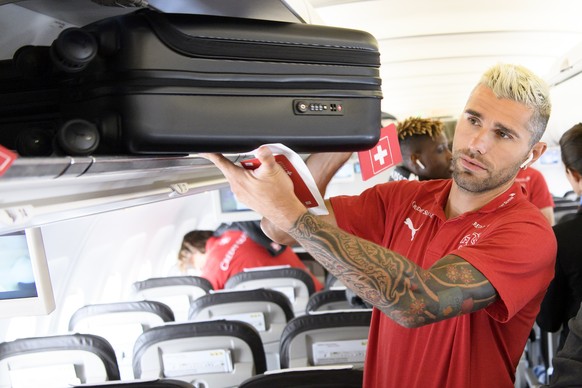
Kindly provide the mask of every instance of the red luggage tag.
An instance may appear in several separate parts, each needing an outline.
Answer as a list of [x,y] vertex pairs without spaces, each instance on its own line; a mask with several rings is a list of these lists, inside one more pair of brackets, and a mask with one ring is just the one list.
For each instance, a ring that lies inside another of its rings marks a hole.
[[[314,181],[303,161],[296,153],[281,144],[267,144],[273,153],[276,161],[286,172],[293,182],[295,194],[304,205],[314,214],[321,215],[328,214],[327,209]],[[259,167],[261,163],[257,158],[252,158],[240,162],[244,169],[253,170]]]
[[[309,208],[318,206],[318,203],[311,193],[304,181],[302,180],[297,171],[288,159],[283,155],[274,155],[275,159],[280,166],[284,169],[293,182],[295,195],[300,199],[305,206]],[[241,161],[242,166],[246,169],[253,170],[259,167],[261,162],[256,158]]]

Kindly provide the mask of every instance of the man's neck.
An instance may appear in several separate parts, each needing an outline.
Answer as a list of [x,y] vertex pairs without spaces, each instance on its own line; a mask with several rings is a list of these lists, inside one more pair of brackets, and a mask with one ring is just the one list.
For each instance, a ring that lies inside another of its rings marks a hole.
[[515,180],[511,180],[503,185],[494,189],[480,193],[469,192],[459,187],[453,180],[451,190],[444,209],[447,219],[451,219],[465,213],[478,210],[509,189],[513,184]]

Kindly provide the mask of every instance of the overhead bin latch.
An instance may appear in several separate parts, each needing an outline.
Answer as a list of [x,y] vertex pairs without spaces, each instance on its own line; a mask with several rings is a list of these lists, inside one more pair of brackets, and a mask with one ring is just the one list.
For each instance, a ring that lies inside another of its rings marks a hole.
[[184,182],[185,183],[178,183],[170,185],[171,190],[172,188],[172,194],[171,192],[170,196],[181,195],[186,194],[189,190],[189,184]]
[[29,205],[15,207],[0,209],[0,224],[9,225],[18,225],[23,224],[29,221],[33,216],[34,210],[33,206]]

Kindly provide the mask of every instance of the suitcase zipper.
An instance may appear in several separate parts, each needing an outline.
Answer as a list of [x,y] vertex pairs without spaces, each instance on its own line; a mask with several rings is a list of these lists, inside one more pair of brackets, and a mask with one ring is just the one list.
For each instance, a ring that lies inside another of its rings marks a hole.
[[[286,42],[239,40],[227,38],[192,36],[184,33],[173,26],[163,14],[146,10],[137,13],[145,18],[160,40],[167,46],[183,55],[191,57],[214,58],[237,60],[262,61],[298,63],[308,63],[330,65],[379,67],[379,51],[358,47],[323,46]],[[264,56],[266,46],[270,48],[268,56]]]

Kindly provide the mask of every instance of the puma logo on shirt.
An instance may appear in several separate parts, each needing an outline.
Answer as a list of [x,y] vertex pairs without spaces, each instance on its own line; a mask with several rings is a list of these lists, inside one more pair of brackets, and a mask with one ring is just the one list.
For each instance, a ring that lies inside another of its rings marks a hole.
[[414,238],[416,233],[420,228],[421,227],[415,228],[414,226],[411,219],[408,216],[404,222],[405,225],[410,229],[411,233],[411,237],[410,241],[413,241]]

